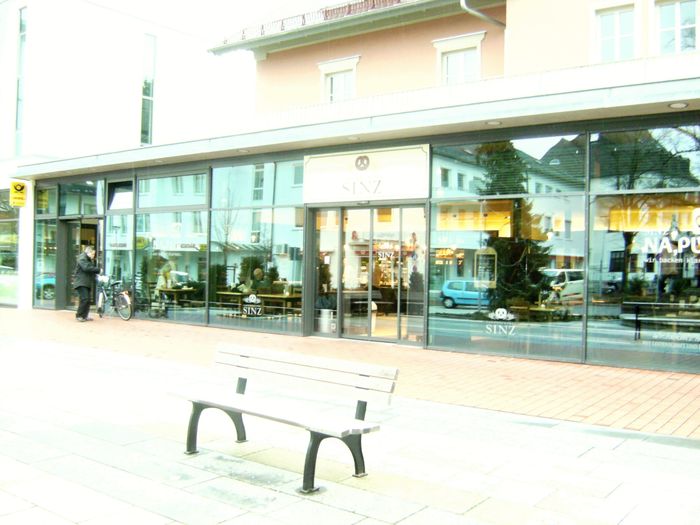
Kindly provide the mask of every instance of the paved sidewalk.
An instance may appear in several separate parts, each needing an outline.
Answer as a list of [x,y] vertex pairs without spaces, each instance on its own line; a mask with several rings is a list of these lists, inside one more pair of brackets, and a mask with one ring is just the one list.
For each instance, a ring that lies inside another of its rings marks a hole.
[[214,347],[220,341],[231,340],[244,341],[250,344],[396,366],[400,369],[398,394],[406,397],[527,415],[581,422],[608,427],[700,439],[700,374],[692,374],[598,366],[419,349],[405,346],[314,337],[306,338],[150,321],[131,320],[127,323],[115,318],[99,320],[93,323],[74,323],[72,312],[58,311],[0,309],[0,334],[18,334],[40,341],[76,342],[81,345],[205,365],[211,362]]
[[[482,377],[481,389],[486,389],[488,374],[496,374],[501,385],[512,384],[512,389],[490,399],[521,401],[516,389],[528,385],[527,375],[546,378],[558,371],[564,386],[587,370],[589,383],[608,376],[610,397],[614,392],[612,376],[597,375],[614,369],[442,353],[394,346],[284,337],[140,321],[98,320],[92,323],[75,323],[68,312],[0,310],[0,524],[171,525],[390,524],[413,525],[588,525],[697,524],[700,513],[700,441],[589,424],[465,406],[471,399],[448,398],[461,383],[450,383],[453,376]],[[391,407],[375,411],[371,405],[368,416],[382,420],[382,431],[365,437],[368,477],[354,479],[348,451],[332,439],[321,447],[317,476],[322,493],[303,497],[298,492],[307,436],[301,430],[249,418],[249,442],[235,445],[231,421],[216,412],[203,416],[198,456],[183,455],[188,405],[171,394],[187,383],[210,379],[211,346],[224,339],[401,366],[399,393]],[[621,370],[637,376],[636,389],[624,391],[627,397],[670,379],[696,385],[694,376]],[[689,407],[698,394],[683,396]],[[470,386],[461,393],[478,392]]]

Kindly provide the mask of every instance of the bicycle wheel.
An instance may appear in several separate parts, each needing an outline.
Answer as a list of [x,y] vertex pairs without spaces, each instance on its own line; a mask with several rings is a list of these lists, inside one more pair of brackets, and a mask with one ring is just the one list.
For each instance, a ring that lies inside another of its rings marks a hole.
[[126,292],[122,292],[117,295],[116,300],[116,308],[119,316],[124,320],[128,320],[133,316],[133,311],[132,304],[130,298]]
[[106,300],[105,295],[103,291],[98,292],[96,311],[100,318],[102,318],[104,313],[104,307]]

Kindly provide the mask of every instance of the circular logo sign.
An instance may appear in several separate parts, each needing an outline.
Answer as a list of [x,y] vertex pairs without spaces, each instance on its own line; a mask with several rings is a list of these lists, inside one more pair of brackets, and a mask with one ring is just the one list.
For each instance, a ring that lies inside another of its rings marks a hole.
[[365,155],[361,155],[356,158],[355,163],[356,168],[361,171],[368,169],[370,162],[369,157]]

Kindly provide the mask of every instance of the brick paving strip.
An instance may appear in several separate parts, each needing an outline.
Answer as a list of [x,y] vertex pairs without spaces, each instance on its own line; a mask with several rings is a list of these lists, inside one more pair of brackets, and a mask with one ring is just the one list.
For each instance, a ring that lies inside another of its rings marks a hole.
[[211,362],[214,348],[219,341],[232,340],[246,344],[395,366],[400,369],[398,395],[412,398],[493,410],[694,439],[700,439],[700,375],[674,372],[642,370],[439,351],[389,344],[311,337],[307,338],[133,319],[127,323],[111,317],[91,323],[75,323],[74,312],[1,308],[0,313],[0,337],[17,336],[40,342],[47,340],[185,362],[206,366]]

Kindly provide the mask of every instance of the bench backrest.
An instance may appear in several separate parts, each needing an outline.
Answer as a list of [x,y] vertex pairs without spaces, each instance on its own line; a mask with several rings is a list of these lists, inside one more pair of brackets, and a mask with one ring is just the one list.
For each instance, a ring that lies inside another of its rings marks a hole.
[[219,344],[215,360],[216,365],[233,373],[239,378],[256,378],[263,379],[269,384],[276,385],[280,384],[303,387],[322,387],[323,391],[350,398],[356,401],[388,403],[393,392],[398,374],[397,368],[334,359],[303,354],[228,344]]

